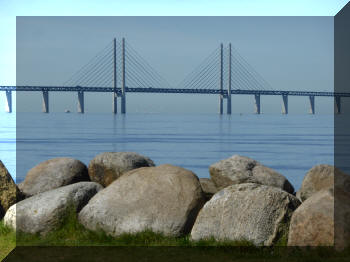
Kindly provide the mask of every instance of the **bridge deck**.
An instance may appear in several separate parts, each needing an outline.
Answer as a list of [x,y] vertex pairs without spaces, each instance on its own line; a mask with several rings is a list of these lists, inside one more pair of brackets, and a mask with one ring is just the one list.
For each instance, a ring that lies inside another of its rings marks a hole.
[[[0,91],[33,91],[74,92],[80,91],[89,92],[113,92],[115,88],[109,87],[78,87],[80,86],[72,87],[50,86],[0,86]],[[293,91],[271,90],[241,90],[233,89],[230,94],[263,95],[278,95],[301,96],[323,96],[332,97],[337,96],[346,97],[350,97],[350,93],[328,92],[302,91]],[[225,96],[227,95],[227,90],[213,89],[186,89],[154,88],[130,87],[126,87],[126,92],[135,93],[170,93],[193,94],[221,94]],[[117,88],[116,90],[118,94],[121,94],[121,88]]]

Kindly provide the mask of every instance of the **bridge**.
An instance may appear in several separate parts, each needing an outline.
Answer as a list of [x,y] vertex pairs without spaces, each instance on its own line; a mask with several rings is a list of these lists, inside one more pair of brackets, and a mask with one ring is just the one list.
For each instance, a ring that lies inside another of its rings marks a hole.
[[273,89],[236,50],[229,44],[225,49],[222,43],[176,87],[171,86],[165,79],[122,38],[121,43],[114,39],[99,53],[63,84],[53,86],[37,85],[5,86],[0,86],[0,91],[6,91],[7,112],[12,113],[12,92],[42,92],[43,106],[43,112],[49,113],[49,92],[77,92],[78,112],[84,113],[85,109],[84,98],[84,92],[107,92],[112,93],[112,107],[113,113],[117,113],[117,102],[119,97],[121,101],[121,113],[126,114],[126,94],[130,93],[207,94],[219,96],[219,113],[224,114],[224,100],[226,100],[226,113],[231,115],[231,95],[253,95],[255,99],[255,114],[261,114],[261,95],[282,96],[282,114],[288,114],[288,96],[305,96],[309,98],[310,108],[310,113],[315,115],[315,97],[334,97],[336,108],[336,113],[341,113],[341,98],[350,97],[350,93],[278,90]]

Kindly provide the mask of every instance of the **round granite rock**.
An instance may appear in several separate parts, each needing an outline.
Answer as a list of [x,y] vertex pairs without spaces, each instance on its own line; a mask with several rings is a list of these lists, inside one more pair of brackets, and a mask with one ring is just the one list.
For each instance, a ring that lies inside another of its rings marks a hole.
[[68,216],[71,212],[78,213],[88,202],[95,194],[103,188],[101,185],[93,182],[80,182],[37,194],[17,203],[9,208],[4,218],[4,221],[6,225],[10,226],[18,231],[34,234],[38,233],[44,235],[60,226],[60,224],[66,216]]
[[218,190],[212,180],[208,178],[200,178],[199,180],[206,198],[208,200],[210,200],[213,195],[218,192]]
[[43,162],[32,168],[27,174],[24,181],[21,183],[20,188],[26,197],[29,197],[39,193],[58,188],[67,185],[83,181],[90,181],[88,174],[87,167],[80,161],[76,159],[70,158],[55,158]]
[[219,190],[231,185],[235,184],[250,183],[255,183],[279,188],[289,193],[294,193],[294,188],[291,184],[283,175],[272,169],[262,165],[257,161],[253,159],[239,155],[235,155],[227,159],[222,160],[210,166],[209,169],[211,178]]
[[304,178],[300,189],[297,193],[297,197],[303,201],[304,201],[316,193],[323,190],[332,189],[336,186],[338,190],[346,191],[350,193],[350,176],[341,171],[341,170],[330,165],[321,164],[313,167],[307,173]]
[[144,167],[130,171],[119,178],[103,190],[96,194],[82,210],[79,215],[80,222],[87,228],[91,230],[101,230],[112,236],[117,236],[124,233],[136,233],[149,230],[171,236],[180,236],[189,233],[200,209],[203,205],[205,201],[203,192],[197,176],[190,171],[183,168],[166,164],[155,167]]
[[97,182],[105,187],[112,183],[113,181],[117,179],[125,173],[131,170],[136,169],[142,167],[149,167],[154,166],[154,162],[149,158],[136,153],[130,152],[106,152],[96,156],[95,158],[90,161],[88,169],[91,181]]
[[223,189],[215,194],[204,206],[199,213],[191,233],[191,238],[194,240],[208,239],[213,238],[220,241],[230,240],[235,241],[247,240],[252,242],[256,245],[263,245],[270,246],[282,239],[287,238],[290,219],[293,211],[300,205],[300,201],[294,196],[278,188],[252,183],[244,183],[242,184],[232,185]]

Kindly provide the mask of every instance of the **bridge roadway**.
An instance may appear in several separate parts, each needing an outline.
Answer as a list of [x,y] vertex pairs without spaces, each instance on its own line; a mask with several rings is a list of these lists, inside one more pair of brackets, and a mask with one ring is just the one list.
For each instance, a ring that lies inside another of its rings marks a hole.
[[[78,86],[74,87],[50,86],[0,86],[0,91],[34,91],[75,92],[113,92],[115,88],[111,87],[82,87]],[[230,94],[265,95],[276,95],[299,96],[308,96],[345,97],[350,97],[350,93],[332,92],[304,91],[293,91],[271,90],[248,90],[232,89]],[[227,90],[213,89],[190,89],[168,88],[154,88],[130,87],[126,87],[124,92],[137,93],[171,93],[194,94],[221,94],[227,96],[228,92]],[[117,94],[121,94],[121,87],[116,89]]]
[[335,97],[336,113],[341,113],[341,97],[350,97],[350,93],[330,92],[300,91],[265,90],[244,90],[234,89],[230,90],[220,89],[191,89],[165,88],[125,87],[125,92],[122,92],[122,88],[104,87],[85,87],[77,86],[73,87],[59,86],[0,86],[0,91],[6,91],[7,107],[7,111],[12,113],[12,91],[21,91],[42,92],[43,98],[43,112],[48,113],[49,111],[49,92],[78,92],[78,112],[84,113],[84,92],[105,92],[116,93],[113,96],[113,112],[117,113],[117,97],[121,97],[122,113],[125,113],[125,94],[126,93],[167,93],[172,94],[176,93],[183,94],[208,94],[219,95],[220,98],[219,103],[220,114],[223,114],[223,99],[227,98],[227,114],[231,114],[231,95],[254,95],[255,101],[255,112],[260,115],[261,111],[261,95],[282,95],[282,114],[288,114],[288,96],[308,96],[310,103],[310,113],[315,114],[315,97]]

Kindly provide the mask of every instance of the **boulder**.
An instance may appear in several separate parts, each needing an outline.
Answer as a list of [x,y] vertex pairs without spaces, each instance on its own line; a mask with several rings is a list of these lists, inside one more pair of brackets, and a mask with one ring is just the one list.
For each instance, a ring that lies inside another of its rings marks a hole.
[[194,240],[208,239],[213,238],[220,241],[230,240],[235,241],[245,240],[253,242],[256,245],[264,245],[269,246],[274,244],[279,241],[287,238],[290,219],[293,211],[300,205],[300,201],[294,196],[278,188],[254,183],[246,183],[228,186],[215,194],[204,206],[199,213],[191,233],[191,238]]
[[288,246],[334,246],[334,197],[332,188],[318,192],[314,194],[301,204],[299,208],[294,213],[291,220],[288,239]]
[[8,210],[10,206],[14,205],[17,201],[21,200],[23,197],[13,180],[10,174],[0,159],[0,220],[4,216],[6,211]]
[[218,190],[212,180],[208,178],[200,178],[199,180],[203,191],[205,195],[206,199],[206,200],[210,200],[213,195],[217,192],[218,192]]
[[122,176],[92,198],[79,214],[79,221],[87,228],[91,230],[102,230],[109,235],[116,236],[125,233],[135,233],[149,230],[171,236],[179,236],[189,233],[200,209],[203,205],[205,201],[203,192],[198,179],[196,175],[190,171],[180,167],[167,164],[155,167],[145,167],[130,171]]
[[[337,176],[337,172],[335,173],[335,177],[334,204],[334,245],[336,249],[341,250],[345,249],[350,247],[350,199],[349,176],[345,177],[346,176]],[[339,183],[343,179],[347,182],[341,185],[341,187],[337,187],[337,182],[338,178],[343,178],[338,180]],[[345,187],[346,184],[348,185]]]
[[98,191],[102,189],[102,186],[93,182],[80,182],[37,194],[31,197],[19,202],[8,209],[4,218],[4,221],[6,225],[10,226],[18,231],[35,234],[38,233],[43,235],[59,227],[64,218],[72,212],[78,213],[82,208]]
[[136,153],[130,152],[106,152],[96,156],[95,158],[90,161],[88,169],[91,181],[97,182],[105,187],[112,183],[115,180],[128,171],[142,167],[149,167],[154,166],[154,162],[149,158]]
[[43,162],[32,168],[27,174],[22,184],[21,182],[20,188],[26,197],[29,197],[34,195],[40,193],[61,187],[67,185],[83,181],[89,181],[89,177],[88,175],[87,168],[81,161],[71,158],[55,158]]
[[344,173],[340,170],[330,165],[321,164],[313,167],[307,173],[304,178],[300,189],[297,193],[297,197],[302,201],[304,201],[314,194],[320,191],[334,188],[334,181],[336,181],[337,187],[340,190],[344,190],[350,192],[350,176]]
[[222,160],[210,166],[209,169],[211,178],[219,190],[231,185],[235,184],[250,183],[255,183],[279,188],[289,193],[294,193],[294,188],[288,180],[282,175],[276,171],[261,164],[255,160],[243,156],[235,155],[227,159]]

